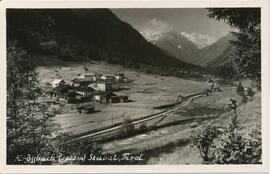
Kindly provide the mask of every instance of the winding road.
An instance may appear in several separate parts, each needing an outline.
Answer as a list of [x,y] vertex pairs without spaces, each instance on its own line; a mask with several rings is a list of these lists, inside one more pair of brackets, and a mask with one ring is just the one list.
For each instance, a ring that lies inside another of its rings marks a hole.
[[[168,116],[168,114],[172,113],[182,107],[184,107],[188,105],[191,101],[197,98],[201,97],[206,93],[202,92],[204,93],[195,94],[187,96],[185,96],[186,101],[181,102],[174,107],[165,111],[155,114],[149,117],[150,116],[146,116],[138,120],[132,122],[130,123],[134,125],[138,124],[145,123],[145,122],[159,118],[166,117]],[[118,130],[122,128],[122,125],[118,125],[120,126],[116,126],[106,129],[85,135],[72,139],[72,141],[84,140],[90,138],[91,138],[102,135],[103,134],[110,133],[110,132]]]

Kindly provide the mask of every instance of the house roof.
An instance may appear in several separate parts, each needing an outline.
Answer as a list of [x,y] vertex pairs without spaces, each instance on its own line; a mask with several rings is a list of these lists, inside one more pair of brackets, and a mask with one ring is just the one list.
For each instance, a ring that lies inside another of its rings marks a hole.
[[106,97],[109,96],[117,96],[115,93],[111,92],[96,92],[95,95],[98,95]]
[[113,75],[103,75],[100,77],[111,78],[115,78],[115,76]]
[[124,76],[126,74],[122,73],[118,72],[118,73],[113,74],[116,76]]
[[86,76],[96,76],[96,74],[90,73],[84,73],[86,74],[81,73],[76,76],[79,76],[83,75]]
[[61,81],[65,81],[62,79],[55,79],[50,83],[53,84],[57,84],[61,82]]
[[69,88],[69,86],[67,85],[59,85],[61,86],[57,86],[52,89],[54,91],[59,91]]
[[93,109],[94,106],[92,105],[88,105],[84,106],[79,106],[78,109],[86,110],[91,109]]
[[84,78],[76,78],[72,80],[74,83],[83,83],[90,82],[88,83],[94,82],[92,78],[91,77],[88,77]]
[[73,89],[76,91],[94,91],[94,89],[90,87],[86,88],[81,88]]
[[68,97],[82,96],[83,95],[75,92],[69,92],[65,95]]
[[79,110],[81,108],[88,107],[92,108],[93,107],[93,103],[91,102],[83,102],[85,103],[80,103],[78,106]]
[[102,84],[100,83],[108,84],[112,84],[112,82],[110,81],[103,80],[99,80],[95,83],[98,84]]
[[78,86],[80,87],[70,86],[69,90],[72,91],[94,91],[94,89],[88,85],[88,87],[84,87]]

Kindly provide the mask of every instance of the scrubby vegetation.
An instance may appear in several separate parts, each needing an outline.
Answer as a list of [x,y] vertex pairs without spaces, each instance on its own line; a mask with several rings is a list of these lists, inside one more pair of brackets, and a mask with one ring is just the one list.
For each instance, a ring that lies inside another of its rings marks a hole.
[[237,108],[235,104],[230,105],[230,107],[233,111],[233,114],[230,118],[229,126],[225,128],[218,128],[213,126],[209,126],[203,130],[203,133],[198,134],[194,139],[194,143],[199,150],[204,163],[217,164],[259,164],[262,162],[261,159],[262,148],[261,143],[261,129],[259,125],[253,130],[249,133],[249,137],[245,137],[243,134],[243,129],[240,124],[238,118],[237,112]]
[[244,87],[242,85],[241,80],[238,84],[236,91],[240,96],[244,96]]

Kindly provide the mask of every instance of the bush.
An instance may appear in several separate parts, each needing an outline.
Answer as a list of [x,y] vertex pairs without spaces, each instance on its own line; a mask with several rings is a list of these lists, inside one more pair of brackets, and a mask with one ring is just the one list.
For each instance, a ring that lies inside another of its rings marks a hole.
[[244,95],[242,98],[241,103],[245,104],[246,102],[247,104],[248,100],[247,96]]
[[236,114],[231,116],[229,125],[226,129],[218,130],[213,127],[207,127],[202,133],[198,135],[194,142],[194,143],[199,150],[204,163],[227,164],[261,164],[262,145],[261,136],[261,130],[260,125],[253,129],[247,138],[242,136],[240,133],[241,127],[238,118]]
[[134,133],[135,129],[135,127],[132,123],[132,122],[129,118],[125,118],[127,119],[124,119],[121,130],[121,133],[124,135],[128,135]]
[[197,137],[194,138],[193,143],[199,150],[201,156],[204,162],[212,161],[211,148],[213,148],[213,145],[214,139],[218,137],[219,132],[216,128],[216,127],[211,126],[207,126],[202,133],[198,134]]
[[[258,128],[252,132],[253,137],[246,138],[241,135],[239,131],[241,129],[239,124],[238,123],[237,119],[237,115],[235,115],[231,117],[231,121],[228,128],[225,130],[219,140],[218,145],[215,149],[214,151],[213,162],[217,164],[260,164],[261,162],[261,139],[260,128]],[[254,137],[255,137],[257,138],[255,140]]]
[[249,96],[253,96],[254,94],[254,92],[250,86],[247,90],[248,97]]
[[237,87],[236,91],[240,96],[244,96],[244,87],[243,87],[241,82],[240,81]]
[[260,164],[261,162],[261,130],[260,126],[258,126],[250,133],[248,138],[244,137],[239,133],[242,128],[239,122],[237,114],[237,107],[235,99],[231,99],[231,104],[229,105],[230,109],[234,111],[232,117],[231,115],[229,124],[227,128],[218,130],[214,127],[208,127],[201,133],[195,139],[194,143],[199,150],[202,158],[204,162],[207,162],[219,164]]
[[145,123],[142,123],[139,128],[140,131],[146,131],[147,129],[147,127]]

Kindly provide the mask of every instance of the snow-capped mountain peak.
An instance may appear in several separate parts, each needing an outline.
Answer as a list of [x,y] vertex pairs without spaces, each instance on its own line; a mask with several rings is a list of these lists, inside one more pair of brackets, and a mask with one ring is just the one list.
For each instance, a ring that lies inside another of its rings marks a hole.
[[159,38],[163,37],[163,34],[166,33],[171,32],[173,30],[171,26],[170,26],[164,21],[154,18],[145,24],[144,28],[143,28],[141,33],[144,37],[147,40],[151,42],[157,41]]
[[207,35],[208,34],[194,33],[195,32],[188,34],[190,33],[181,32],[180,34],[185,37],[192,42],[200,49],[201,49],[212,44],[218,40],[214,37]]
[[147,41],[154,42],[158,40],[158,39],[162,37],[162,33],[161,33],[154,31],[148,31],[150,30],[146,31],[141,32],[141,33]]

